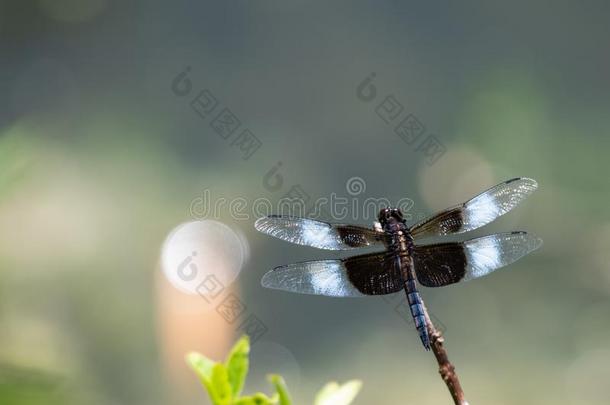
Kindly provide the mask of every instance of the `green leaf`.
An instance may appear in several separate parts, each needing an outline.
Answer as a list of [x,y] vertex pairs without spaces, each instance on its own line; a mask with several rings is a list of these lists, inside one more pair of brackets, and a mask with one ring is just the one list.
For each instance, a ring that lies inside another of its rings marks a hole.
[[215,396],[214,387],[212,383],[212,379],[213,369],[216,363],[208,358],[200,354],[195,352],[190,352],[186,357],[186,361],[189,366],[193,369],[200,379],[201,382],[206,389],[213,403],[215,403]]
[[250,345],[248,336],[243,336],[233,347],[226,360],[226,366],[228,373],[229,382],[231,386],[233,397],[237,397],[241,394],[249,368],[249,359]]
[[292,401],[290,396],[285,382],[283,378],[280,375],[272,374],[268,376],[269,381],[273,384],[276,390],[279,400],[279,405],[291,405]]
[[217,363],[198,353],[193,352],[186,356],[186,361],[196,373],[199,377],[202,383],[206,389],[211,400],[214,405],[230,405],[233,397],[231,386],[229,381],[227,368],[221,363]]
[[[274,387],[276,392],[270,397],[260,392],[249,396],[239,397],[244,386],[246,377],[248,372],[250,345],[248,336],[244,336],[235,344],[228,355],[225,363],[218,363],[198,353],[189,353],[186,357],[187,363],[197,374],[208,393],[214,405],[291,405],[292,401],[285,382],[281,375],[271,374],[267,378]],[[315,405],[349,405],[357,395],[363,384],[358,380],[352,380],[342,385],[335,382],[328,383],[316,396]]]
[[232,393],[232,389],[229,380],[227,369],[223,363],[218,363],[213,366],[212,372],[212,376],[211,380],[214,392],[214,396],[213,401],[215,405],[231,405],[233,396]]
[[257,393],[251,396],[242,397],[234,402],[233,405],[272,405],[277,404],[278,399],[276,394],[271,398],[262,393]]
[[314,405],[347,405],[351,403],[361,389],[362,382],[358,380],[352,380],[340,386],[337,382],[331,382],[324,386],[316,396]]

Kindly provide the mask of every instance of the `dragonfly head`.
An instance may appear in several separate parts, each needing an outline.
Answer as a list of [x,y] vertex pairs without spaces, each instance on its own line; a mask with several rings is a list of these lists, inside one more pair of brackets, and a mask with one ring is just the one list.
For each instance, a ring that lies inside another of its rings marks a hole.
[[400,209],[396,208],[385,208],[380,211],[378,218],[379,221],[383,228],[384,226],[392,222],[399,222],[404,223],[405,221],[402,213]]

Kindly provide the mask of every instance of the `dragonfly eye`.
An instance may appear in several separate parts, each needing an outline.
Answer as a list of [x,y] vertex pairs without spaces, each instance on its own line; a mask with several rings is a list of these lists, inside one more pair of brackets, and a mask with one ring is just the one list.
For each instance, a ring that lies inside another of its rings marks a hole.
[[392,216],[393,216],[400,221],[404,220],[403,219],[403,215],[400,209],[393,209],[392,212]]
[[385,208],[381,210],[379,214],[379,220],[381,223],[385,223],[386,222],[390,219],[391,215],[391,210],[387,208]]

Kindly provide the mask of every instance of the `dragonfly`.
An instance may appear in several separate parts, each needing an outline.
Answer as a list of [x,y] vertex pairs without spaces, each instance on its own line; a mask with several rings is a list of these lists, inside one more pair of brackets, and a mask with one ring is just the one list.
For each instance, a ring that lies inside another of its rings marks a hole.
[[446,209],[412,226],[408,227],[400,208],[382,208],[372,228],[349,224],[329,223],[300,217],[273,215],[260,218],[255,222],[255,228],[262,233],[296,244],[329,250],[349,250],[368,247],[384,247],[383,251],[357,255],[341,259],[308,261],[279,266],[264,275],[261,282],[263,287],[298,293],[337,297],[356,297],[382,295],[405,291],[411,314],[425,350],[430,350],[429,318],[417,286],[440,287],[481,277],[510,264],[540,247],[542,239],[523,231],[499,233],[459,242],[421,243],[422,240],[469,232],[485,225],[510,211],[538,188],[535,180],[522,177],[509,180],[492,187],[464,203]]

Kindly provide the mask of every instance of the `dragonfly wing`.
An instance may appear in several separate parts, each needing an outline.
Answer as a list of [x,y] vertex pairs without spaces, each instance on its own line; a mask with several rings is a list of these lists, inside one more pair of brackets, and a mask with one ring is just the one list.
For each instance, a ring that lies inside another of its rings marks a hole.
[[292,243],[324,249],[331,250],[346,250],[356,248],[383,244],[385,234],[369,228],[352,225],[340,224],[333,224],[304,218],[285,216],[269,216],[258,219],[255,224],[255,228],[261,232]]
[[425,220],[413,226],[410,231],[414,238],[423,238],[461,233],[476,229],[485,225],[511,210],[537,189],[537,181],[527,178],[515,178],[499,184],[482,193],[463,204],[444,210]]
[[510,232],[491,235],[466,241],[414,246],[413,258],[416,275],[420,284],[429,287],[438,287],[481,277],[490,273],[497,269],[512,263],[531,252],[539,248],[543,240],[525,232]]
[[384,252],[356,256],[341,260],[326,260],[302,262],[278,267],[267,273],[263,276],[262,283],[264,287],[299,293],[329,296],[334,297],[357,297],[369,295],[381,295],[393,293],[399,291],[404,287],[399,267],[393,255]]

